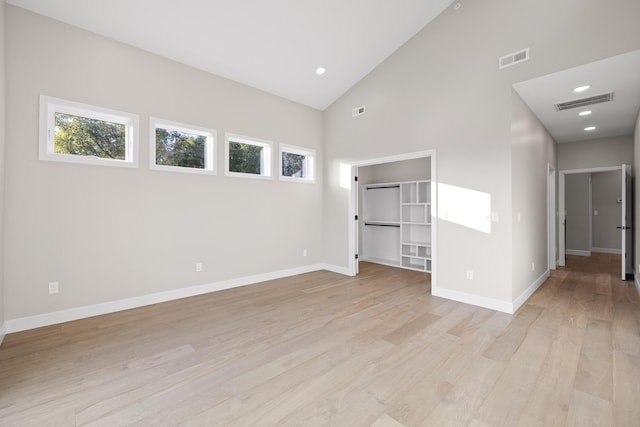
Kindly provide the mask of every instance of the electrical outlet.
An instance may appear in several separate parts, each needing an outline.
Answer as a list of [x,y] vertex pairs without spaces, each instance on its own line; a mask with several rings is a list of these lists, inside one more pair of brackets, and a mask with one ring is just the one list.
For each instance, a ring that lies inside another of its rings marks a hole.
[[196,272],[202,272],[202,269],[203,267],[201,262],[197,262],[195,266]]
[[469,280],[473,280],[474,274],[473,270],[467,270],[466,273],[466,278]]
[[302,253],[303,257],[306,257],[308,254],[307,249],[303,249]]
[[48,285],[49,290],[49,294],[58,294],[59,292],[59,283],[57,282],[50,282]]

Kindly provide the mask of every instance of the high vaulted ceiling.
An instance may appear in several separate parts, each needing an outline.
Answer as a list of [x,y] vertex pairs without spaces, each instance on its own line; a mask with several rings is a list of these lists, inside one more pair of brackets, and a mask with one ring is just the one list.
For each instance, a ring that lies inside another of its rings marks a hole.
[[[321,110],[326,108],[450,5],[454,0],[175,0],[6,0],[9,3],[212,73]],[[326,73],[320,76],[315,73],[318,67],[326,67]]]

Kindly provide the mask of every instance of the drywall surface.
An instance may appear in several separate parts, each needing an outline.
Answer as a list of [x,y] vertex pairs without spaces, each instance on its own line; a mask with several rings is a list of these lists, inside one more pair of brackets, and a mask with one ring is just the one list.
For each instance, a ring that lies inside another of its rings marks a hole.
[[[636,277],[636,285],[640,294],[640,226],[640,222],[635,218],[633,226],[635,230],[634,233],[634,249],[635,263],[633,267]],[[640,165],[640,112],[639,112],[633,136],[634,158],[634,165]],[[640,181],[638,180],[639,172],[633,169],[632,173],[634,177],[634,210],[636,218],[640,218]]]
[[512,247],[513,261],[512,270],[513,298],[518,298],[548,270],[548,233],[546,232],[548,224],[548,167],[556,168],[556,149],[557,145],[551,136],[518,94],[513,90],[512,97],[512,215],[513,230]]
[[5,274],[4,255],[4,238],[5,184],[5,146],[6,142],[5,138],[6,134],[5,119],[6,112],[5,103],[5,35],[4,27],[5,17],[5,3],[3,0],[0,4],[0,23],[2,23],[2,28],[0,28],[0,344],[4,335],[5,308],[4,299],[4,278]]
[[[6,319],[12,319],[314,264],[322,262],[322,137],[322,112],[283,99],[183,65],[13,6],[6,6],[7,114],[6,258]],[[42,94],[140,115],[140,166],[136,169],[73,164],[38,160],[38,98]],[[274,154],[280,142],[317,150],[319,175],[314,184],[228,177],[224,176],[224,132],[274,141]],[[218,176],[210,176],[149,170],[149,116],[218,130]],[[60,294],[48,295],[48,282],[59,281]],[[203,263],[203,272],[195,272],[196,262]]]
[[383,163],[370,166],[372,173],[373,182],[381,183],[382,182],[399,182],[408,181],[429,180],[431,176],[431,160],[428,156],[416,159],[394,162]]
[[592,248],[594,252],[602,249],[616,251],[621,251],[622,238],[620,230],[615,227],[622,225],[622,206],[619,200],[621,200],[621,171],[615,171],[591,173],[592,191]]
[[591,228],[589,215],[590,205],[590,173],[580,173],[578,174],[567,174],[565,180],[566,238],[566,247],[567,251],[590,251]]
[[[489,232],[449,220],[445,209],[437,219],[436,274],[437,287],[455,293],[510,303],[513,299],[512,221],[513,217],[512,186],[512,84],[640,48],[640,28],[635,17],[640,16],[640,3],[617,0],[610,2],[557,1],[489,0],[481,2],[464,2],[458,10],[450,7],[325,111],[325,152],[324,249],[326,262],[346,267],[349,263],[348,244],[348,190],[340,186],[340,165],[404,153],[435,149],[437,156],[437,186],[490,199],[490,213],[495,219]],[[530,47],[531,61],[501,70],[497,66],[499,56]],[[366,105],[366,114],[352,118],[351,109],[362,105]],[[466,270],[474,270],[474,280],[467,280]],[[593,28],[604,24],[602,31],[594,32]],[[536,232],[546,236],[546,226]],[[575,19],[575,10],[580,10],[580,19]],[[472,221],[481,215],[474,211]],[[544,31],[540,31],[540,22],[544,22]]]
[[622,136],[558,144],[558,166],[560,170],[569,170],[604,167],[620,166],[623,164],[633,164],[634,150],[632,134],[627,136]]

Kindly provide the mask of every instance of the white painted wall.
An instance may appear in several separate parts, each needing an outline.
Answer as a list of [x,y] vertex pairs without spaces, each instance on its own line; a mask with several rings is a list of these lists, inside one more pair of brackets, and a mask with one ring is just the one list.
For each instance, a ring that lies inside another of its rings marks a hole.
[[[636,277],[635,281],[639,294],[640,292],[640,222],[638,219],[640,216],[640,182],[638,178],[640,175],[637,170],[633,170],[634,180],[634,224],[632,225],[634,230],[634,252],[635,262],[634,269]],[[633,153],[634,163],[636,165],[640,165],[640,113],[639,111],[636,123],[633,138],[634,149]]]
[[0,0],[0,23],[4,24],[0,30],[0,344],[5,336],[5,314],[4,291],[4,278],[5,274],[4,255],[4,217],[5,205],[4,201],[5,197],[5,114],[5,36],[4,26],[5,18],[5,2]]
[[[437,286],[457,295],[471,296],[482,302],[511,304],[518,289],[514,289],[513,278],[517,275],[513,252],[513,193],[519,189],[512,186],[512,84],[640,48],[640,28],[635,17],[640,16],[640,3],[617,0],[610,2],[557,1],[489,0],[481,2],[464,2],[458,11],[450,7],[325,111],[325,160],[324,248],[326,262],[344,267],[348,266],[348,191],[339,186],[340,164],[410,152],[433,149],[437,152],[437,178],[440,183],[485,193],[491,197],[491,209],[500,216],[488,234],[441,219],[437,220]],[[525,47],[531,47],[532,57],[529,62],[498,71],[497,57]],[[351,108],[366,104],[367,114],[356,118],[351,117]],[[594,25],[600,27],[603,22],[611,23],[603,31],[593,32]],[[467,280],[464,273],[469,269],[474,270],[474,281]],[[546,227],[536,231],[546,237]],[[580,19],[575,19],[575,10],[580,10]]]
[[[7,149],[6,226],[5,316],[8,320],[254,275],[321,263],[322,259],[322,208],[323,184],[322,113],[283,99],[186,66],[12,6],[6,6]],[[136,169],[103,167],[38,161],[38,98],[42,94],[138,114],[140,118],[140,167]],[[309,184],[225,177],[223,171],[224,131],[315,149],[319,160],[317,184]],[[218,129],[218,177],[148,170],[149,116]],[[60,294],[48,296],[47,282],[60,281]],[[195,262],[203,262],[203,272],[195,273]],[[308,249],[308,257],[302,257],[302,249]]]
[[530,293],[546,279],[548,268],[548,234],[546,233],[548,220],[548,184],[548,165],[556,166],[556,143],[541,123],[516,92],[512,91],[511,149],[512,153],[512,215],[513,233],[511,250],[513,259],[512,272],[513,300],[517,299],[526,293]]
[[632,135],[626,135],[608,138],[601,138],[592,140],[558,144],[558,166],[560,170],[584,169],[593,168],[620,166],[623,164],[633,164],[633,156],[634,148]]

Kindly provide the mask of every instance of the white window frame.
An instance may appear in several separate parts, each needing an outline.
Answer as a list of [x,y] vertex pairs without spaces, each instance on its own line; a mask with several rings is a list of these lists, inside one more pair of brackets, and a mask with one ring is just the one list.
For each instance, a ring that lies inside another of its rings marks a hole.
[[[273,142],[256,138],[233,134],[229,133],[225,133],[225,176],[227,176],[260,179],[273,179],[272,166],[273,158],[272,154],[273,150]],[[229,171],[229,142],[235,142],[259,146],[263,147],[262,154],[262,167],[261,174],[255,174]]]
[[[40,124],[39,147],[39,159],[42,160],[84,164],[138,168],[138,147],[139,119],[138,115],[57,98],[40,95]],[[125,125],[125,159],[107,159],[94,156],[87,156],[59,153],[55,153],[55,113],[67,114]]]
[[[284,144],[279,144],[279,151],[278,163],[279,173],[279,180],[285,181],[311,183],[315,183],[316,161],[316,150],[302,147]],[[283,175],[282,157],[284,152],[306,156],[306,169],[308,177],[306,178],[292,177]]]
[[[217,173],[216,163],[217,131],[213,129],[187,124],[175,122],[153,117],[150,117],[150,152],[149,165],[151,170],[158,170],[185,173],[190,173],[216,175]],[[205,150],[205,165],[204,169],[178,166],[158,165],[156,162],[156,129],[159,128],[206,137]]]

